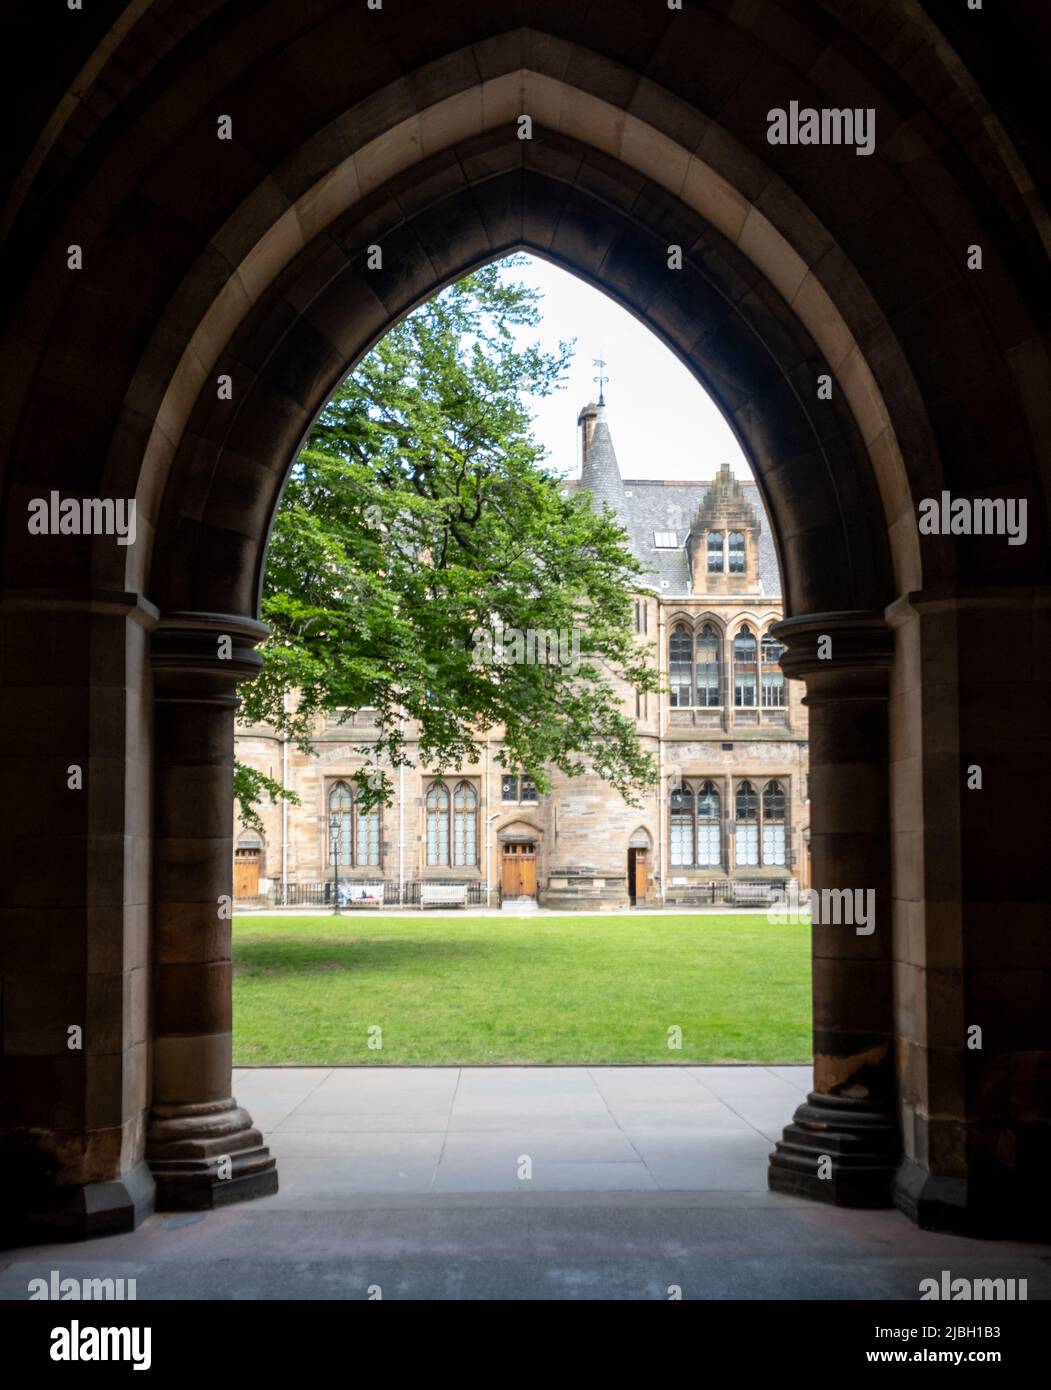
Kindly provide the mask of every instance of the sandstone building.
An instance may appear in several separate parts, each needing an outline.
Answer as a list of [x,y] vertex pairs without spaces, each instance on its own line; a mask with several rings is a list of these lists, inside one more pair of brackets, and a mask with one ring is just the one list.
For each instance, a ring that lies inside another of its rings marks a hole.
[[439,778],[416,764],[396,776],[393,804],[361,815],[355,798],[374,727],[369,710],[331,718],[317,729],[313,755],[303,754],[266,726],[240,727],[235,756],[284,782],[300,797],[300,805],[261,808],[265,834],[240,826],[235,845],[234,891],[242,902],[263,897],[278,902],[332,901],[334,880],[343,899],[414,903],[424,882],[466,884],[470,902],[493,903],[521,898],[560,908],[754,901],[790,879],[809,883],[806,714],[798,684],[789,687],[779,664],[783,648],[770,630],[782,616],[779,572],[770,529],[754,482],[737,481],[726,464],[707,482],[622,479],[602,398],[578,414],[582,475],[564,488],[582,488],[615,512],[647,572],[634,600],[634,628],[661,673],[662,693],[640,695],[624,685],[621,693],[642,742],[660,767],[660,790],[633,806],[598,776],[569,777],[552,768],[550,792],[541,795],[531,780],[502,765],[499,730],[480,741],[478,761]]

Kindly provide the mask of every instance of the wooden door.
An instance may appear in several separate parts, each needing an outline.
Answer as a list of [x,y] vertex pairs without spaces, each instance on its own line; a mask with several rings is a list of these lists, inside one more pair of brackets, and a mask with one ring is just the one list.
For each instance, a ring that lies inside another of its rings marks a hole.
[[508,898],[527,896],[536,897],[536,856],[535,847],[532,843],[514,842],[503,845],[502,864],[502,896]]
[[244,899],[258,896],[260,859],[257,851],[243,852],[236,854],[234,868],[234,899]]
[[634,903],[644,902],[647,896],[648,888],[648,874],[647,851],[643,849],[636,849],[634,853]]

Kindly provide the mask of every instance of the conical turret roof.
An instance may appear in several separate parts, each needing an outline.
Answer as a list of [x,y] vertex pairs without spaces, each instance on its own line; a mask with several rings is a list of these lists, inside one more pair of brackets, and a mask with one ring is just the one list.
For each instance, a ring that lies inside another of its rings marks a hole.
[[591,494],[597,504],[609,506],[630,536],[632,532],[631,517],[624,486],[606,417],[605,405],[595,407],[596,419],[588,446],[579,486]]

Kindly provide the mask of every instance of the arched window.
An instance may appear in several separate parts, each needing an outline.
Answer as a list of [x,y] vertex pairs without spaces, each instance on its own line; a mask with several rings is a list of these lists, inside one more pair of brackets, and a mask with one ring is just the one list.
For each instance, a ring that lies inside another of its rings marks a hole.
[[693,703],[693,644],[690,631],[685,625],[680,623],[673,629],[669,641],[669,678],[671,702],[672,707],[689,706]]
[[743,625],[734,640],[734,701],[736,707],[748,707],[757,705],[756,672],[756,662],[757,646],[755,636],[747,625]]
[[759,850],[758,797],[751,783],[745,780],[738,785],[736,797],[735,863],[740,866],[759,866]]
[[454,852],[453,861],[456,866],[473,866],[477,864],[477,795],[472,785],[467,782],[460,782],[456,787],[453,800],[454,822]]
[[767,865],[786,865],[786,797],[780,782],[772,781],[765,786],[763,793],[763,863]]
[[745,538],[743,533],[731,532],[728,539],[729,565],[729,572],[733,574],[744,574],[746,569],[745,554]]
[[673,791],[670,798],[670,864],[676,867],[694,867],[693,835],[694,817],[694,799],[692,791],[688,786],[682,786]]
[[353,862],[352,829],[352,813],[353,799],[350,787],[345,781],[338,781],[331,786],[329,794],[329,849],[328,860],[330,864],[334,861],[340,866],[350,866]]
[[359,867],[377,866],[381,863],[380,854],[380,807],[376,805],[366,811],[359,803],[357,807],[356,828],[356,838],[354,862]]
[[446,787],[441,782],[433,782],[428,790],[426,800],[427,844],[427,865],[449,865],[450,820],[449,795]]
[[785,684],[784,675],[779,663],[785,649],[783,644],[774,637],[768,634],[763,637],[761,647],[762,671],[762,703],[764,707],[783,707],[785,703]]
[[707,540],[707,567],[708,573],[724,573],[724,532],[709,532]]
[[710,624],[706,624],[696,639],[696,694],[697,704],[703,706],[721,706],[720,663],[720,639],[714,627]]
[[721,838],[720,827],[721,798],[718,790],[712,781],[705,781],[701,787],[697,801],[697,866],[702,867],[713,867],[721,864]]

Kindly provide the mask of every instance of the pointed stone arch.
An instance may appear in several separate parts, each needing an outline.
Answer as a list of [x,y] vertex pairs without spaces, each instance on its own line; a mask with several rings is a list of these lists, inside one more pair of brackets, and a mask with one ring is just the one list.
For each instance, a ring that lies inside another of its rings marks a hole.
[[[377,37],[361,7],[262,0],[251,11],[217,0],[159,14],[139,0],[113,29],[83,27],[88,52],[60,55],[50,108],[27,102],[10,126],[17,189],[5,247],[11,289],[1,342],[5,719],[31,751],[73,739],[110,773],[72,832],[62,899],[46,868],[57,808],[34,790],[4,842],[8,911],[61,911],[84,956],[106,961],[120,1053],[89,1053],[69,1086],[77,1104],[39,1116],[32,1055],[4,1054],[27,1207],[62,1204],[71,1229],[138,1220],[152,1198],[142,1141],[151,1100],[154,1175],[167,1192],[188,1178],[194,1202],[216,1201],[201,1132],[240,1155],[230,1197],[265,1190],[273,1168],[248,1117],[229,1096],[229,964],[213,904],[230,886],[229,752],[237,683],[259,669],[257,603],[269,523],[297,445],[338,377],[401,315],[462,272],[519,246],[547,256],[608,292],[661,336],[721,404],[756,468],[785,576],[785,671],[806,682],[812,707],[814,882],[857,878],[888,906],[876,936],[815,951],[816,1090],[778,1151],[774,1183],[838,1202],[884,1199],[904,1141],[896,1198],[911,1214],[952,1224],[1030,1213],[1044,1184],[1049,1116],[1037,1081],[1049,1038],[1002,1010],[999,1052],[967,1059],[931,1028],[988,996],[987,919],[1002,911],[1002,873],[987,844],[1032,777],[1026,722],[992,729],[989,706],[1040,707],[1047,605],[1051,370],[1042,333],[1048,310],[1047,217],[1027,162],[1038,147],[1025,95],[1005,114],[918,5],[891,0],[878,23],[819,7],[645,8],[610,0],[596,26],[581,6],[524,0],[509,31],[491,8],[442,11],[406,0]],[[915,504],[943,488],[1012,490],[1030,501],[1031,544],[998,549],[915,535]],[[822,105],[877,105],[881,148],[843,177],[842,151],[768,147],[764,116],[788,90]],[[143,545],[29,543],[25,504],[55,486],[137,499]],[[1032,983],[1044,889],[1038,824],[1026,854],[1009,845],[1013,899],[997,965]],[[33,960],[4,981],[5,1020],[33,1019],[55,984]],[[864,1138],[829,1182],[814,1183],[814,1156],[831,1131]],[[999,768],[979,817],[960,789],[963,752]],[[34,751],[9,756],[13,788],[35,787]],[[987,651],[990,630],[1026,658],[1005,674]],[[215,111],[233,109],[234,139],[216,163]],[[967,276],[959,248],[982,241],[988,273]],[[681,245],[684,268],[669,291],[666,252]],[[363,256],[378,241],[389,252],[377,280]],[[817,376],[835,383],[829,409],[814,409]],[[534,139],[520,142],[512,127],[527,102]],[[63,271],[69,243],[83,245],[84,271]],[[66,1085],[67,1071],[45,1037],[40,1054]],[[993,1097],[995,1115],[968,1108],[971,1094]],[[230,661],[215,663],[216,635],[231,639]],[[215,396],[216,374],[231,376],[232,400]]]

